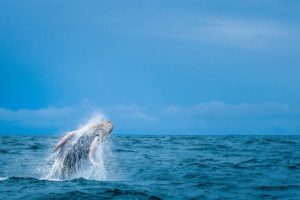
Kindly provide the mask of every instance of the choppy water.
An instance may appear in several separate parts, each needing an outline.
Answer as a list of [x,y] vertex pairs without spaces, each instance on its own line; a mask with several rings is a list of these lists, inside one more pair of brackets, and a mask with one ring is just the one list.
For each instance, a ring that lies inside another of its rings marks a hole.
[[51,181],[42,179],[47,172],[50,163],[47,159],[53,146],[57,141],[58,137],[38,136],[0,136],[0,199],[61,199],[65,198],[78,199],[208,199],[300,199],[300,136],[294,136],[113,136],[104,153],[106,177],[98,180],[90,180],[81,178],[67,181]]

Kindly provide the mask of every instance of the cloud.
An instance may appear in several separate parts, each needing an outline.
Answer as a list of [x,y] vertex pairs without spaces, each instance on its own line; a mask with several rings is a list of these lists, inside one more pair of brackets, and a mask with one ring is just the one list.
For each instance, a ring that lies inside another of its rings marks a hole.
[[46,108],[34,109],[26,109],[12,110],[4,108],[0,108],[0,121],[2,129],[6,129],[5,128],[8,124],[12,127],[19,127],[42,130],[45,129],[49,129],[51,130],[56,129],[60,130],[67,129],[72,129],[78,126],[82,122],[87,120],[93,114],[97,113],[104,118],[106,117],[99,108],[85,104],[81,104],[73,106],[65,107],[58,108],[60,107],[52,107],[50,106]]
[[91,117],[95,118],[107,118],[113,120],[115,133],[158,134],[251,134],[255,133],[268,134],[300,134],[300,107],[273,102],[261,103],[256,104],[250,103],[243,103],[233,104],[220,101],[211,101],[188,106],[172,105],[166,107],[162,109],[156,108],[149,109],[149,108],[133,104],[126,105],[98,106],[91,103],[86,103],[65,107],[51,107],[36,109],[26,109],[12,110],[4,108],[0,108],[0,133],[60,133],[77,128],[84,123],[88,122]]
[[118,130],[119,129],[126,129],[138,127],[141,128],[146,124],[154,122],[157,120],[153,115],[147,113],[147,109],[136,105],[120,105],[101,107],[89,102],[85,102],[80,104],[66,107],[56,107],[50,106],[45,108],[35,109],[26,109],[12,110],[4,108],[0,108],[0,133],[17,132],[21,132],[40,133],[38,132],[53,133],[75,129],[92,120],[107,118],[112,119]]
[[191,106],[184,106],[172,105],[165,108],[163,112],[165,117],[175,121],[180,119],[185,122],[186,128],[202,131],[206,133],[242,133],[240,132],[246,133],[299,133],[300,129],[300,111],[299,107],[274,102],[255,104],[246,103],[232,104],[226,103],[219,101],[212,101],[210,102],[206,102]]
[[157,118],[153,116],[153,115],[149,113],[147,108],[132,104],[133,105],[117,105],[110,108],[110,112],[113,113],[114,113],[114,115],[124,119],[129,119],[147,122],[153,122],[157,120]]
[[224,17],[194,17],[183,17],[181,19],[165,22],[163,25],[157,24],[156,28],[152,27],[153,30],[160,32],[161,33],[155,33],[167,37],[169,37],[184,40],[189,40],[197,42],[212,44],[234,46],[245,48],[263,48],[283,44],[285,43],[287,39],[291,39],[295,35],[293,30],[289,27],[280,23],[255,19],[232,18]]
[[191,42],[195,42],[195,44],[209,44],[253,49],[262,48],[267,48],[285,45],[289,41],[295,41],[299,42],[298,36],[300,31],[297,24],[292,22],[279,20],[247,16],[245,15],[235,16],[229,15],[207,14],[198,15],[192,14],[180,14],[170,13],[167,15],[155,15],[150,18],[128,18],[122,19],[122,25],[120,25],[120,19],[110,21],[111,28],[114,33],[119,34],[132,35],[136,37],[161,38],[173,39]]
[[220,43],[230,45],[234,45],[238,46],[251,48],[256,47],[260,47],[272,45],[275,41],[282,40],[288,37],[289,34],[287,29],[283,26],[278,24],[258,21],[244,21],[240,20],[220,19],[216,19],[207,21],[198,26],[196,26],[190,30],[191,31],[184,36],[189,37],[192,39],[206,41],[213,43]]
[[235,117],[248,116],[246,117],[255,116],[255,117],[262,116],[284,116],[288,115],[295,114],[295,109],[290,106],[286,104],[281,104],[274,102],[255,104],[244,103],[234,104],[225,103],[220,101],[212,101],[198,104],[193,106],[189,106],[185,107],[172,105],[165,108],[164,112],[168,114],[184,114],[200,116],[207,117]]
[[115,133],[119,133],[134,134],[132,133],[141,134],[145,134],[145,131],[153,130],[157,128],[158,124],[160,121],[159,116],[155,115],[152,111],[151,113],[148,108],[141,106],[133,104],[126,105],[122,104],[119,105],[109,106],[105,108],[105,112],[109,113],[109,116],[113,121],[115,129]]

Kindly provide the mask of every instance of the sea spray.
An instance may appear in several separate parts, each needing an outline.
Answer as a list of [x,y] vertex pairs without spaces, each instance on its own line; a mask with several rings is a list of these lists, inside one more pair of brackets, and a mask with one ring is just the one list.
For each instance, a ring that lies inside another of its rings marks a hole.
[[[106,163],[106,159],[105,152],[108,147],[107,142],[107,138],[112,130],[112,122],[103,120],[100,118],[93,118],[84,125],[79,129],[68,134],[58,143],[57,147],[51,155],[50,154],[49,160],[51,163],[51,167],[46,176],[45,179],[52,180],[65,180],[83,177],[87,179],[102,180],[107,180]],[[92,152],[94,148],[96,151]]]

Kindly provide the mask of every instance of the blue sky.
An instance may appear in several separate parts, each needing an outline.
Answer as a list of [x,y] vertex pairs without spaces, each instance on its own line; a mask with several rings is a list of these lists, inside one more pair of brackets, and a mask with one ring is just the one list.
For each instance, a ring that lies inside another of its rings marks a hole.
[[121,1],[42,1],[38,0],[20,1],[1,0],[0,8],[0,133],[59,133],[76,127],[96,112],[113,120],[116,133],[155,134],[300,134],[300,38],[300,2],[295,0],[257,0],[157,1],[139,1],[135,0]]

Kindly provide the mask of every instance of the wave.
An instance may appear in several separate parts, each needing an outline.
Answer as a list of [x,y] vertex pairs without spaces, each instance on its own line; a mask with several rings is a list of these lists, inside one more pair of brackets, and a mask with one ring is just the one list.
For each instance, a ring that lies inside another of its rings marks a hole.
[[3,181],[8,179],[8,177],[0,177],[0,181]]
[[288,165],[288,168],[291,169],[300,169],[300,163],[298,163],[294,164]]
[[148,194],[147,192],[134,190],[132,189],[117,189],[119,188],[111,189],[104,189],[100,190],[97,188],[87,190],[79,191],[78,190],[74,191],[61,192],[48,194],[43,195],[43,198],[48,199],[69,199],[67,198],[76,199],[109,199],[113,198],[128,199],[145,199],[155,200],[159,200],[163,199],[159,197],[154,195]]
[[0,150],[0,154],[8,154],[10,152],[8,150],[2,149]]
[[292,189],[296,189],[298,190],[300,189],[300,185],[295,185],[292,184],[288,185],[266,185],[254,187],[257,189],[266,191],[270,191],[274,190],[279,191]]

